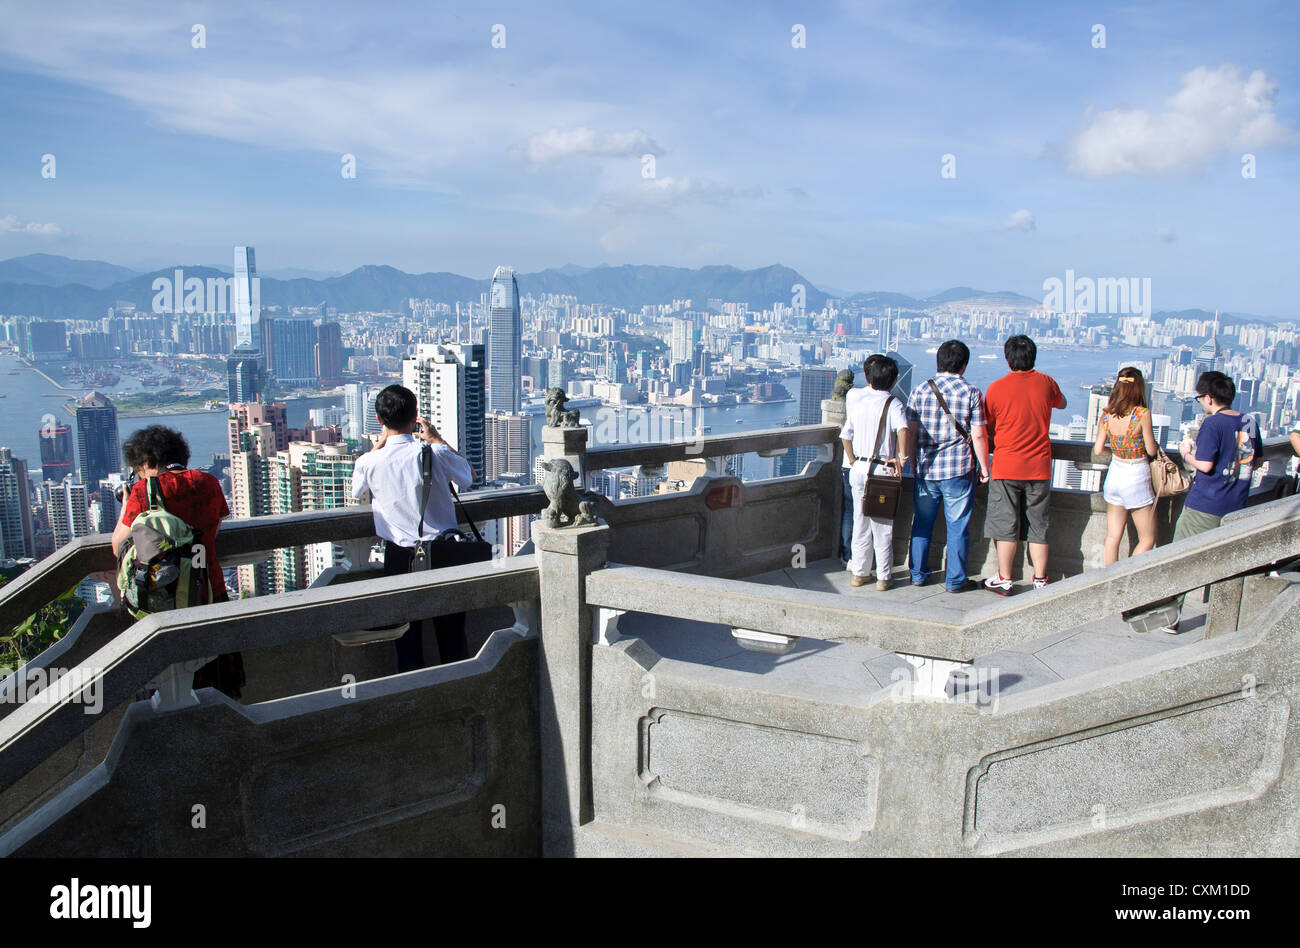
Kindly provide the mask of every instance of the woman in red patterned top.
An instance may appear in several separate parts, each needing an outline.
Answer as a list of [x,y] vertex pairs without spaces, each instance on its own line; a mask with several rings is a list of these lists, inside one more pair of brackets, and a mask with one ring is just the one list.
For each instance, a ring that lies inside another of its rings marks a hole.
[[[223,602],[229,598],[216,551],[215,539],[221,522],[230,512],[218,479],[205,472],[187,468],[191,450],[181,432],[159,425],[152,425],[133,433],[122,446],[125,463],[140,478],[124,501],[121,517],[112,535],[112,548],[115,556],[130,533],[131,525],[138,516],[148,510],[146,478],[157,477],[165,508],[199,533],[205,549],[209,602]],[[242,659],[238,652],[221,656],[196,672],[194,687],[214,687],[237,699],[244,680]]]

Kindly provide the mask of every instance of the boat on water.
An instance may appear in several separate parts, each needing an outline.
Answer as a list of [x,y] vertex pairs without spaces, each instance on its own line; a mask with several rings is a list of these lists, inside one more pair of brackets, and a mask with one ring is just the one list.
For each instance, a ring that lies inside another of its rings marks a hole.
[[936,347],[926,348],[925,353],[928,354],[937,354],[938,348]]
[[978,356],[978,359],[983,360],[994,360],[998,358],[996,354],[982,354]]

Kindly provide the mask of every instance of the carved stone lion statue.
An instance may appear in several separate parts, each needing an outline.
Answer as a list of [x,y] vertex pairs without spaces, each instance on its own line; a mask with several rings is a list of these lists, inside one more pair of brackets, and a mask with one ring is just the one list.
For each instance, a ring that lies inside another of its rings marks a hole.
[[845,401],[847,393],[854,385],[854,374],[852,369],[847,368],[842,370],[837,374],[832,393],[832,400],[837,401]]
[[543,512],[543,519],[549,527],[592,525],[596,523],[595,505],[591,500],[583,499],[574,486],[575,473],[569,461],[563,458],[555,458],[542,463],[546,473],[542,479],[542,486],[550,504]]
[[546,424],[550,427],[561,428],[570,428],[579,426],[580,411],[576,409],[566,409],[567,396],[563,388],[547,388],[545,399]]

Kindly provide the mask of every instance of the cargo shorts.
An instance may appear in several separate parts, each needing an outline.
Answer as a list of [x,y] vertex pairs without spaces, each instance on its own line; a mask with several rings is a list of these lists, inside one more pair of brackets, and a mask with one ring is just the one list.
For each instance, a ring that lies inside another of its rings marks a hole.
[[988,540],[1018,542],[1022,539],[1021,508],[1027,521],[1027,538],[1030,543],[1044,544],[1048,543],[1049,510],[1051,487],[1051,480],[1024,480],[994,479],[989,483],[984,534]]

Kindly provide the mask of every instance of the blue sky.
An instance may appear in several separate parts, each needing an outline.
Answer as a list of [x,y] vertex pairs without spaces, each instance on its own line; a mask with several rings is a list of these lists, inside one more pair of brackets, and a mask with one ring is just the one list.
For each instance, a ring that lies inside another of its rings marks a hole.
[[[260,269],[348,270],[367,263],[486,276],[501,262],[528,271],[565,264],[788,265],[832,288],[929,294],[956,284],[1042,295],[1042,280],[1065,275],[1152,277],[1155,308],[1212,307],[1281,316],[1297,316],[1292,280],[1297,248],[1300,5],[1292,3],[823,3],[677,4],[524,3],[466,4],[0,3],[0,258],[42,251],[130,265],[228,262],[235,244],[255,245]],[[41,178],[41,155],[55,155],[57,178]],[[342,155],[356,155],[357,178],[341,177]],[[1242,154],[1255,154],[1257,177],[1241,177]],[[941,177],[943,155],[956,156],[956,178]],[[793,24],[806,28],[806,48],[792,47]],[[204,25],[206,47],[194,49],[192,25]],[[494,24],[505,26],[505,48],[492,48]],[[1105,48],[1093,48],[1094,24],[1105,26]],[[643,177],[643,154],[655,155],[654,178]]]

